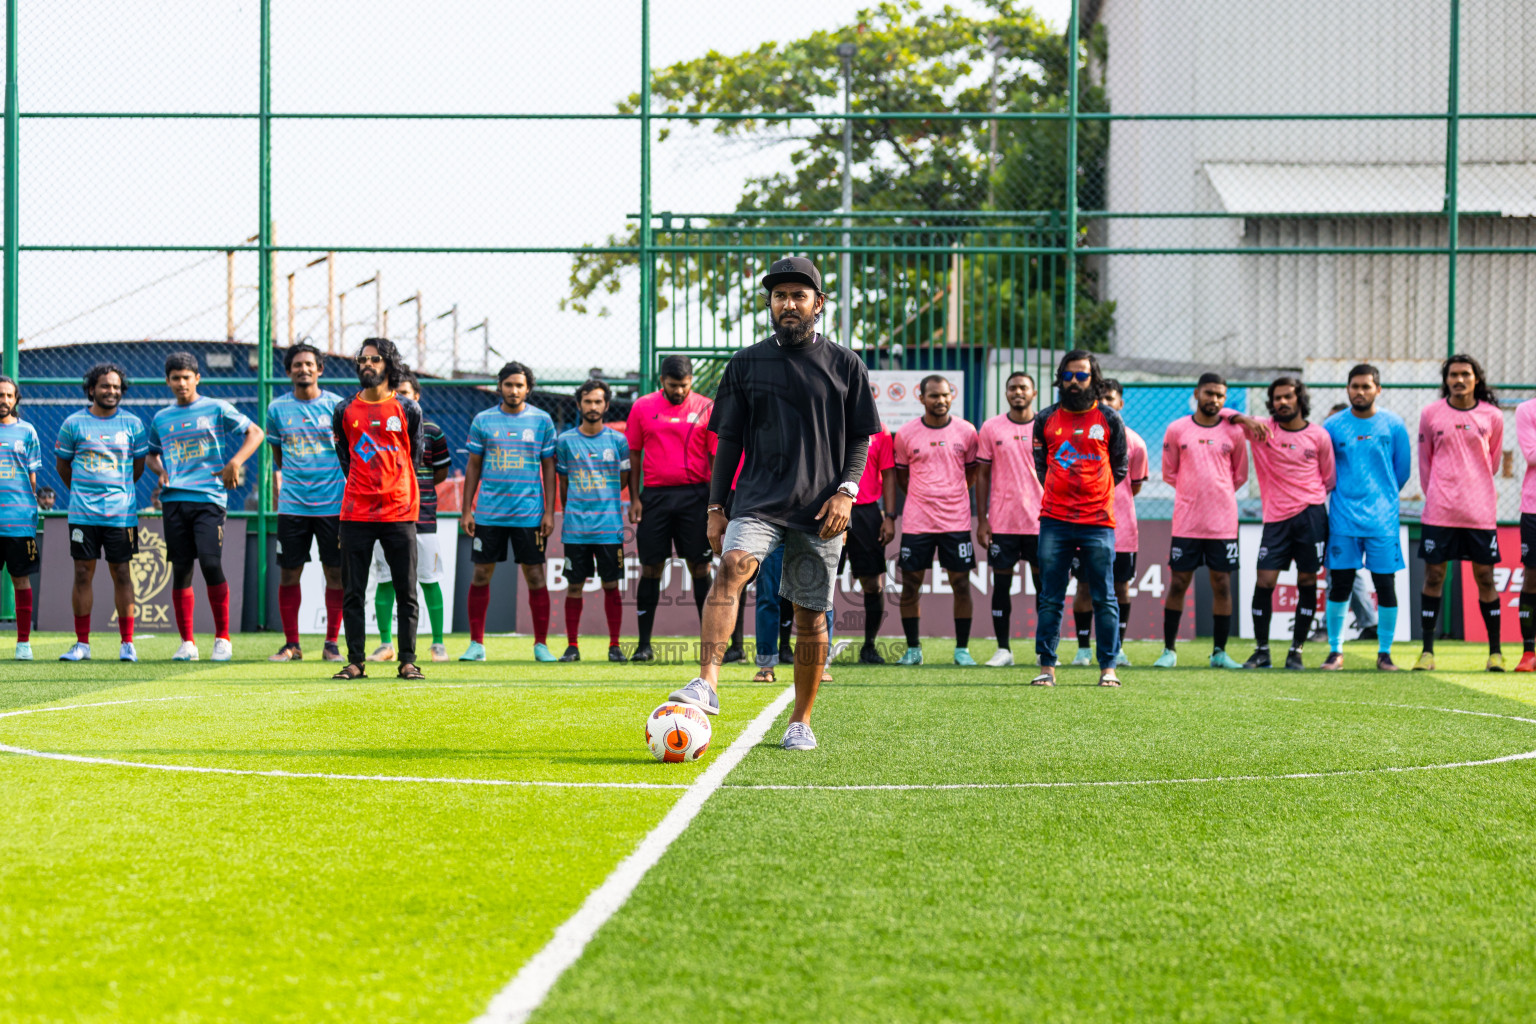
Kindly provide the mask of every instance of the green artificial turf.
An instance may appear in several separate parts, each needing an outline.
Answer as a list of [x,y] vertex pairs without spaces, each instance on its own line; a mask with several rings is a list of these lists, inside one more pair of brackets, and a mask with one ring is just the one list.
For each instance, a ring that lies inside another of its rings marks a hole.
[[[1027,686],[1032,669],[955,668],[948,643],[929,641],[924,668],[836,666],[814,717],[821,750],[791,754],[778,749],[782,715],[556,987],[535,1020],[928,1021],[1019,1020],[1528,1020],[1536,1000],[1528,963],[1536,901],[1536,761],[1420,771],[1390,771],[1536,751],[1533,677],[1482,674],[1478,648],[1445,644],[1437,674],[1375,673],[1370,648],[1351,645],[1345,673],[1212,672],[1200,643],[1182,645],[1187,668],[1126,670],[1121,691],[1093,687],[1095,670],[1064,668],[1055,690]],[[549,788],[173,772],[0,754],[0,1021],[469,1021],[675,803],[681,789]],[[693,671],[688,665],[533,664],[527,639],[491,639],[488,664],[425,664],[426,684],[398,682],[385,664],[366,683],[333,683],[328,663],[266,664],[267,638],[237,637],[240,662],[171,664],[169,637],[140,642],[141,663],[57,664],[68,637],[36,637],[39,660],[0,672],[0,712],[99,704],[0,718],[0,743],[41,751],[171,766],[437,779],[690,784],[782,688],[727,666],[711,757],[696,765],[656,765],[642,747],[642,716]],[[827,790],[827,786],[1010,786],[1005,788]],[[1146,643],[1129,650],[1139,667],[1157,653]]]

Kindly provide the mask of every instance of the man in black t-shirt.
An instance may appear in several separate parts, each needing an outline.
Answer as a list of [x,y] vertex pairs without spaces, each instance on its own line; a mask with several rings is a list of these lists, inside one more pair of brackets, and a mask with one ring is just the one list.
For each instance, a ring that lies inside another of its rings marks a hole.
[[[825,612],[831,608],[837,566],[872,433],[881,429],[864,365],[857,356],[815,332],[825,301],[819,271],[809,259],[790,257],[774,262],[762,282],[775,332],[771,338],[738,352],[727,365],[716,395],[708,428],[719,438],[710,481],[707,533],[712,549],[723,557],[702,621],[700,675],[669,698],[718,714],[717,680],[741,593],[767,555],[783,542],[785,551],[779,594],[793,602],[798,636],[794,672],[796,701],[782,744],[786,750],[815,749],[809,718],[827,655]],[[724,504],[739,464],[729,519]]]

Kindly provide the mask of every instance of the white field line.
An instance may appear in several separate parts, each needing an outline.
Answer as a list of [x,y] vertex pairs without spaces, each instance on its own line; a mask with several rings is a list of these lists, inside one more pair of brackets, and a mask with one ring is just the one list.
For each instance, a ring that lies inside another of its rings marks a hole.
[[584,948],[601,927],[624,905],[638,884],[694,819],[710,797],[721,787],[726,777],[763,738],[771,724],[793,699],[795,689],[791,685],[762,710],[739,736],[686,791],[665,817],[586,899],[580,908],[558,928],[549,942],[525,964],[507,986],[495,996],[474,1024],[522,1024],[542,1003],[561,975],[580,958]]

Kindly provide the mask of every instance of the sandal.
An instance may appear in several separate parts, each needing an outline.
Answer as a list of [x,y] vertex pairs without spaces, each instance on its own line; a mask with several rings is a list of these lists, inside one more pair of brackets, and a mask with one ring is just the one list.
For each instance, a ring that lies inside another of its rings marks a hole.
[[752,681],[758,683],[772,683],[776,682],[774,670],[770,667],[766,667],[759,670],[754,676]]
[[829,670],[830,669],[824,668],[820,678],[821,683],[833,682],[833,678]]
[[1054,673],[1042,672],[1030,680],[1030,685],[1052,687],[1056,685]]
[[349,681],[358,679],[367,678],[366,672],[361,665],[349,663],[342,669],[330,677],[335,680],[345,680]]
[[1121,683],[1118,679],[1112,667],[1102,671],[1097,685],[1105,687],[1120,687]]
[[402,662],[397,669],[397,677],[401,679],[410,680],[424,680],[425,677],[417,665],[411,662]]

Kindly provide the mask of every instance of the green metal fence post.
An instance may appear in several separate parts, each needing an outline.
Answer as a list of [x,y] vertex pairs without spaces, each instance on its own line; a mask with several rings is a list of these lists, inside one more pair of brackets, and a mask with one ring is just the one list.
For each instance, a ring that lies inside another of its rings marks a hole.
[[[19,323],[18,308],[19,280],[18,167],[19,117],[17,75],[17,0],[6,0],[6,72],[4,182],[4,286],[3,350],[0,354],[0,363],[5,374],[15,379],[19,378]],[[14,595],[8,572],[0,568],[0,619],[11,620],[15,618]]]
[[1447,356],[1455,353],[1457,310],[1457,267],[1459,244],[1459,211],[1458,190],[1459,168],[1459,44],[1460,0],[1450,0],[1450,37],[1447,130],[1445,207],[1448,219],[1448,293]]
[[1064,351],[1075,349],[1076,260],[1078,212],[1077,187],[1077,172],[1078,136],[1080,15],[1079,0],[1072,0],[1069,18],[1067,56],[1068,66],[1068,97],[1066,179],[1066,283],[1065,320],[1063,335]]
[[[259,258],[257,355],[258,359],[258,423],[271,401],[272,347],[270,336],[272,320],[271,262],[273,258],[271,228],[271,67],[271,0],[261,0],[260,19],[259,216],[258,249]],[[257,523],[258,552],[257,565],[257,608],[255,620],[258,629],[266,629],[268,580],[267,563],[268,516],[272,495],[272,472],[270,446],[263,444],[259,452]]]
[[640,293],[640,348],[639,389],[641,394],[649,393],[653,385],[655,337],[654,271],[652,245],[651,178],[651,88],[649,0],[641,0],[641,61],[640,118],[641,138],[640,161],[640,229],[639,233]]

